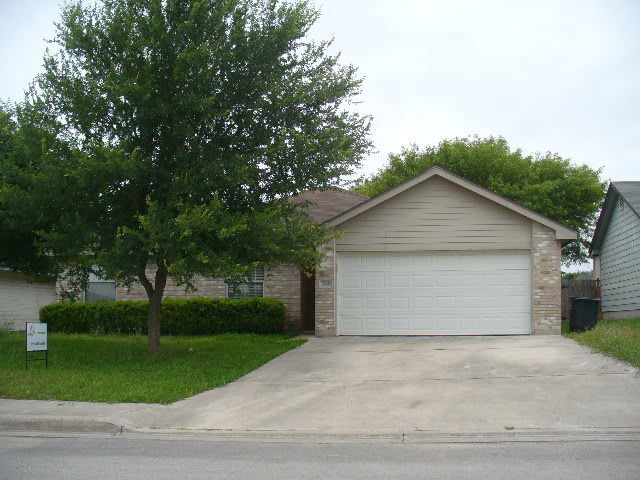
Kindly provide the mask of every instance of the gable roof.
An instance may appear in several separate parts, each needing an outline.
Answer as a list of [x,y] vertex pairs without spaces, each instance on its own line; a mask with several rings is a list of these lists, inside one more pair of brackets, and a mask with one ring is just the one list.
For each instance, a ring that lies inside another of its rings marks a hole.
[[324,222],[366,201],[370,198],[362,194],[335,187],[325,190],[305,191],[290,199],[295,202],[310,202],[308,206],[307,211],[313,220],[319,224]]
[[619,199],[622,198],[635,214],[640,218],[640,181],[620,181],[610,183],[600,215],[598,219],[589,251],[591,255],[599,253],[601,247],[607,232],[615,207],[618,203]]
[[640,181],[619,181],[615,182],[610,182],[613,186],[619,193],[623,197],[625,201],[633,210],[636,214],[640,216]]
[[547,217],[476,184],[441,167],[434,166],[422,173],[379,195],[372,198],[330,219],[326,223],[331,226],[337,226],[389,199],[435,176],[441,177],[513,211],[554,230],[556,234],[556,239],[567,241],[577,239],[577,232]]

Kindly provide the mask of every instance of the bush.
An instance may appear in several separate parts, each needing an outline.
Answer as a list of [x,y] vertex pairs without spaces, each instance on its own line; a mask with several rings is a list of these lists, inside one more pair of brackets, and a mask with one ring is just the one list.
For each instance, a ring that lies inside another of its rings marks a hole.
[[[284,305],[280,300],[260,298],[241,299],[237,300],[224,298],[194,298],[192,299],[166,299],[162,306],[161,332],[165,335],[211,335],[225,333],[253,333],[257,334],[282,333],[284,328]],[[40,321],[47,323],[50,332],[70,333],[107,334],[113,333],[128,334],[147,334],[148,301],[125,301],[109,302],[105,301],[88,303],[61,302],[48,305],[40,309]]]

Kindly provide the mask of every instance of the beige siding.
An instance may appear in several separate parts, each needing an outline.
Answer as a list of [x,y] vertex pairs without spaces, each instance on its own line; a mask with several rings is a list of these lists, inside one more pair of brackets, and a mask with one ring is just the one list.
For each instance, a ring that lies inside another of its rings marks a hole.
[[[640,220],[627,204],[623,210],[616,204],[602,247],[600,255],[600,269],[602,308],[603,312],[613,312],[636,311],[640,310]],[[608,318],[613,318],[613,315],[604,315]]]
[[531,249],[531,220],[526,218],[447,180],[437,177],[433,177],[397,195],[342,224],[336,228],[343,234],[336,240],[336,250],[341,251],[397,251]]
[[39,322],[39,309],[44,306],[56,301],[55,288],[55,283],[28,283],[28,277],[17,273],[6,271],[0,271],[0,327],[18,330],[24,329],[24,322]]

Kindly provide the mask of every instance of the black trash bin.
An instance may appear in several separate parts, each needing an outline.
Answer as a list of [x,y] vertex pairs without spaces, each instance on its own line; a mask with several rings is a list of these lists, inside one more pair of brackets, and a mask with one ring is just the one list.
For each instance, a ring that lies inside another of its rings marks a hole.
[[571,332],[582,332],[593,328],[597,325],[600,306],[600,298],[582,297],[576,297],[573,301],[570,313],[570,328]]

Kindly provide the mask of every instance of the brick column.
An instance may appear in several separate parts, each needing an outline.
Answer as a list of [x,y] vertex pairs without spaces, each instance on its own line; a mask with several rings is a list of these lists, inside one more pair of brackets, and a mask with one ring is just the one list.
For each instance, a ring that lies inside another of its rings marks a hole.
[[289,333],[298,333],[302,330],[301,321],[301,313],[300,270],[296,265],[290,264],[276,266],[266,277],[264,283],[264,297],[275,298],[281,300],[285,306],[285,330]]
[[532,221],[532,323],[532,334],[561,334],[561,243],[555,239],[555,232],[549,228]]
[[316,268],[315,301],[315,327],[316,335],[322,337],[337,335],[336,324],[336,276],[335,267],[336,263],[335,250],[335,239],[320,247],[324,255],[324,261]]

